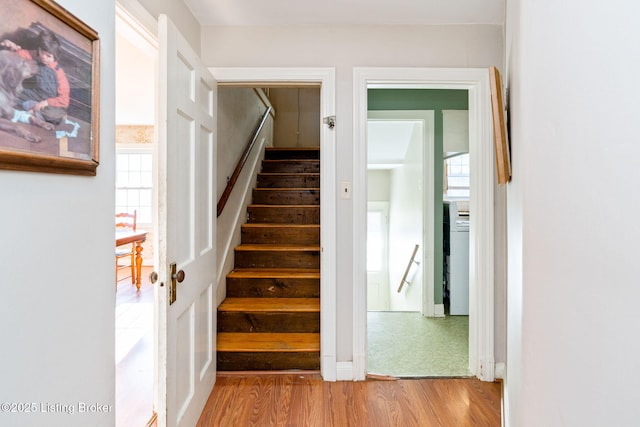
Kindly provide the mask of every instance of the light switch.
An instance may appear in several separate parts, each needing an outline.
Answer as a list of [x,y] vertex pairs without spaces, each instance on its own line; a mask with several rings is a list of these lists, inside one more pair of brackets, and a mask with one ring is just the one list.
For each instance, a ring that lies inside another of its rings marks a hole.
[[348,181],[343,181],[342,183],[341,181],[340,194],[340,198],[343,199],[351,199],[352,197],[352,183]]

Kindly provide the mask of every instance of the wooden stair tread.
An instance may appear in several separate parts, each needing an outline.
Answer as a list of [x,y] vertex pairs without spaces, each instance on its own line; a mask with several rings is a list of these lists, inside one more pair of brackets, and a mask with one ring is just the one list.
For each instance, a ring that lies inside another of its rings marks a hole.
[[316,151],[320,150],[320,146],[307,146],[303,147],[291,146],[290,147],[284,146],[278,146],[276,147],[265,147],[266,152],[267,151]]
[[264,208],[285,209],[310,208],[319,209],[319,205],[315,204],[316,205],[286,205],[288,204],[283,205],[259,204],[251,204],[247,206],[250,208]]
[[320,312],[320,302],[319,298],[259,298],[226,298],[218,308],[219,312],[278,312]]
[[217,335],[217,351],[222,352],[320,352],[320,334],[316,333],[231,333],[219,332]]
[[259,175],[268,176],[297,176],[295,177],[302,176],[311,176],[316,177],[320,176],[320,173],[314,172],[264,172],[260,172]]
[[296,228],[300,229],[313,228],[318,228],[321,226],[318,224],[296,224],[274,223],[246,223],[241,226],[247,228],[262,228],[266,227],[273,228]]
[[315,164],[320,162],[320,159],[312,159],[303,158],[299,159],[263,159],[262,162],[265,163],[274,163],[278,162],[283,163],[308,163]]
[[294,192],[305,191],[320,191],[320,187],[256,187],[255,189],[257,190],[264,191],[283,192],[288,191]]
[[288,269],[284,268],[280,269],[274,268],[260,268],[252,269],[246,268],[248,269],[235,269],[226,276],[232,278],[273,278],[277,279],[284,278],[290,278],[294,279],[305,278],[316,279],[320,278],[320,273],[319,269]]
[[237,251],[273,251],[277,252],[282,251],[282,252],[291,251],[320,251],[320,245],[293,245],[271,244],[241,244],[234,249]]

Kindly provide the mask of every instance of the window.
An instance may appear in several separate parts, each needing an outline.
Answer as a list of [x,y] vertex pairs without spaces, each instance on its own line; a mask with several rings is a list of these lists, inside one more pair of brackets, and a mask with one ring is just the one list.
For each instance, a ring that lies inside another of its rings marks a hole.
[[115,212],[130,212],[137,211],[137,222],[140,224],[151,224],[153,220],[152,215],[153,168],[153,160],[152,147],[147,148],[123,149],[119,148],[116,155],[116,201]]
[[449,158],[445,160],[445,172],[446,176],[445,189],[445,194],[450,197],[469,197],[470,178],[469,155],[468,153]]

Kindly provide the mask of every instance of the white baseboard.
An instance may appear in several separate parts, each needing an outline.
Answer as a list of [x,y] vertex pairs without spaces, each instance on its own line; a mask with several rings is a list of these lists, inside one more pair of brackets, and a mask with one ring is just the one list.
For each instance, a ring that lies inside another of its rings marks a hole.
[[434,317],[445,317],[445,315],[444,304],[435,304],[434,307]]
[[504,379],[505,377],[506,366],[504,362],[499,362],[495,364],[495,370],[494,374],[496,378]]
[[337,380],[340,381],[352,381],[354,377],[353,372],[353,366],[352,362],[336,362]]

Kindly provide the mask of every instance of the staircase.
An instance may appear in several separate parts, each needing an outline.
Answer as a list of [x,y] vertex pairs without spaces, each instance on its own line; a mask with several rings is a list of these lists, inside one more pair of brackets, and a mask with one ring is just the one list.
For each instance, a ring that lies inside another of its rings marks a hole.
[[320,171],[318,148],[267,148],[253,196],[253,204],[248,206],[247,223],[242,226],[241,243],[235,250],[235,267],[227,276],[227,297],[219,307],[217,315],[217,367],[218,371],[279,370],[318,370],[320,366]]

